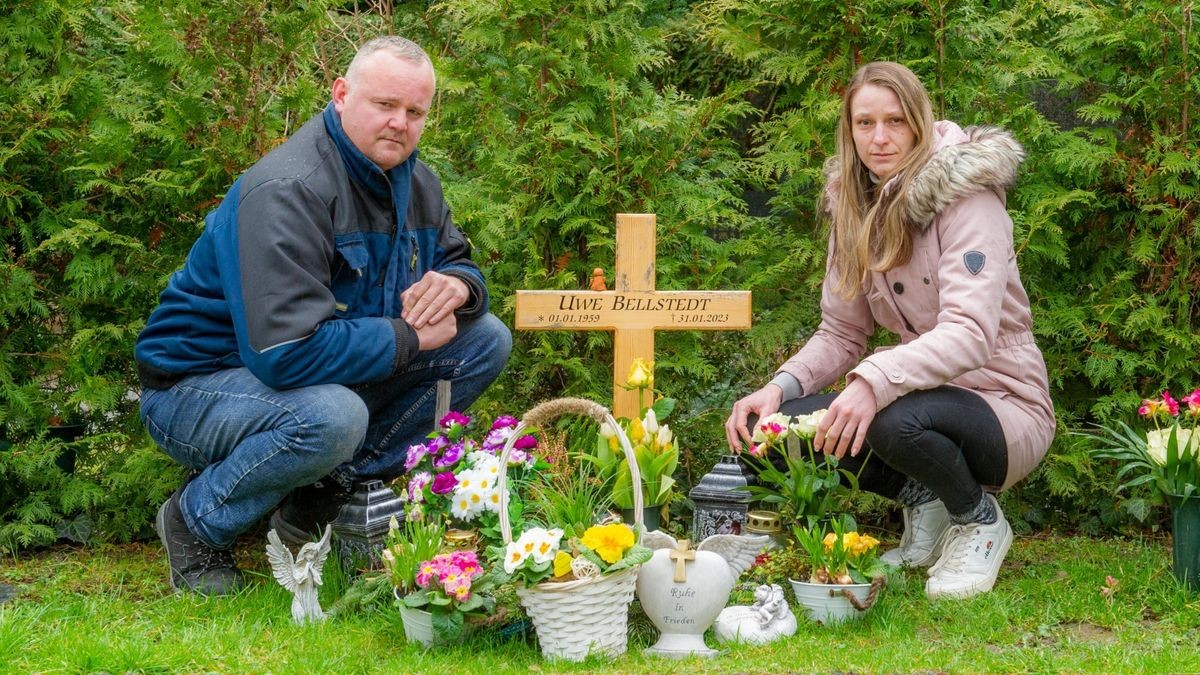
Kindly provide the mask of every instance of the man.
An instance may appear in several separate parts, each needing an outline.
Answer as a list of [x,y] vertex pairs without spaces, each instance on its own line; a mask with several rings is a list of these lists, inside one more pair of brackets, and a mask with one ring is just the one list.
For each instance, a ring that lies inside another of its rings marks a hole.
[[488,309],[488,292],[465,237],[453,224],[437,177],[417,157],[417,146],[436,90],[432,64],[422,48],[401,37],[382,37],[362,45],[344,76],[333,82],[331,103],[286,142],[259,161],[233,184],[180,269],[171,278],[135,347],[142,387],[141,416],[154,440],[174,459],[192,470],[192,477],[160,507],[155,525],[167,551],[173,587],[215,596],[235,591],[243,582],[231,553],[235,538],[272,510],[271,524],[291,544],[312,540],[348,499],[354,482],[370,478],[391,479],[403,471],[404,452],[433,426],[436,380],[452,380],[453,408],[464,409],[499,375],[511,348],[511,333]]

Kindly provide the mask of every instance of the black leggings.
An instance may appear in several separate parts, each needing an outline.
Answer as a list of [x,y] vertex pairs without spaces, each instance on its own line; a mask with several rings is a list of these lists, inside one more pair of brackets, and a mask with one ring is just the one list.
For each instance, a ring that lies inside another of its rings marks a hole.
[[[925,486],[942,500],[951,514],[966,514],[976,508],[982,497],[982,485],[999,486],[1005,481],[1008,462],[1006,441],[999,421],[989,405],[976,393],[959,387],[943,386],[934,389],[915,391],[901,397],[876,414],[867,432],[866,444],[857,457],[844,456],[838,466],[858,475],[860,488],[894,499],[910,477]],[[782,403],[781,412],[790,415],[807,414],[829,406],[838,394],[818,394]]]

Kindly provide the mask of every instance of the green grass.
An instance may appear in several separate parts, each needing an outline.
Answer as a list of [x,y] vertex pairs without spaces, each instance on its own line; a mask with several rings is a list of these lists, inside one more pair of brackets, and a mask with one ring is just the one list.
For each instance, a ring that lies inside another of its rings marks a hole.
[[[593,660],[580,665],[542,662],[535,645],[519,641],[476,640],[430,651],[406,644],[397,615],[389,610],[332,619],[324,624],[298,628],[289,621],[290,597],[270,579],[260,549],[239,550],[239,560],[251,573],[249,588],[233,598],[209,599],[170,592],[161,548],[156,544],[53,549],[2,562],[0,582],[17,586],[19,595],[0,606],[0,672],[427,672],[431,673],[580,671],[693,673],[699,670],[749,672],[997,672],[1200,672],[1200,595],[1179,588],[1169,573],[1169,543],[1162,539],[1129,540],[1037,537],[1017,540],[993,592],[970,600],[930,602],[924,598],[922,574],[912,571],[896,574],[875,608],[859,623],[826,628],[803,621],[795,637],[761,647],[735,647],[713,660],[664,661],[640,655],[650,638],[635,630],[629,654],[614,661]],[[1107,574],[1119,579],[1120,587],[1110,601],[1099,593]]]

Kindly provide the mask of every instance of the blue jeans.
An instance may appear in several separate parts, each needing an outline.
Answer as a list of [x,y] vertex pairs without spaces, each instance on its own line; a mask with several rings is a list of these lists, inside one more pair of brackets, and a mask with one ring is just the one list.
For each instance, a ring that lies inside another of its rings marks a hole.
[[465,410],[500,373],[512,348],[511,332],[500,320],[490,314],[458,324],[458,336],[439,349],[420,352],[401,373],[380,382],[350,386],[327,384],[277,391],[266,386],[245,368],[228,369],[209,374],[188,376],[166,390],[144,389],[141,396],[141,418],[155,442],[174,460],[198,473],[180,494],[180,505],[186,525],[194,535],[213,548],[229,549],[237,535],[251,527],[295,488],[329,477],[347,488],[356,481],[373,478],[392,479],[402,472],[407,446],[421,441],[435,424],[436,382],[443,379],[452,381],[452,409]]

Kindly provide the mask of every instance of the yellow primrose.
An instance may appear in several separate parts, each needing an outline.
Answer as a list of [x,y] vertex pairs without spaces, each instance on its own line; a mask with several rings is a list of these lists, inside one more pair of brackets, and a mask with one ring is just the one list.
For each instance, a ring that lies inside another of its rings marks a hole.
[[625,551],[633,546],[635,542],[634,534],[628,525],[620,523],[593,526],[587,529],[582,538],[582,543],[595,552],[606,562],[613,565],[623,557]]
[[832,532],[827,533],[823,539],[824,550],[827,552],[832,550],[836,544],[837,538],[836,534]]
[[561,577],[571,572],[572,556],[563,550],[559,550],[556,554],[553,561],[553,569],[555,577]]

